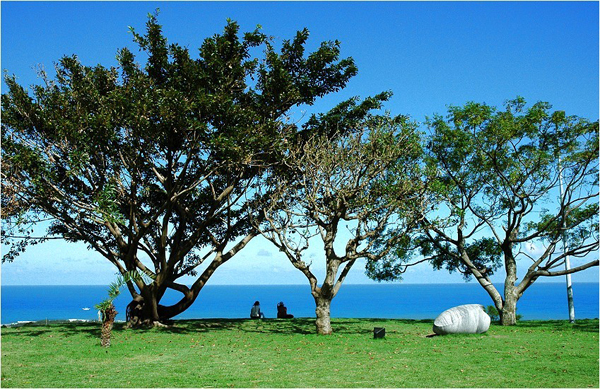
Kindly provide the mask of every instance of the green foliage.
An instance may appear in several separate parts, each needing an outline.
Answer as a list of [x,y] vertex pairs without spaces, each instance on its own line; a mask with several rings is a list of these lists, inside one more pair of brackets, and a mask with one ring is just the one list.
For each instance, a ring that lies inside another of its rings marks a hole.
[[500,320],[500,315],[497,309],[494,305],[488,305],[484,310],[490,317],[492,321],[497,322],[501,321]]
[[[116,245],[114,234],[102,227],[101,220],[116,223],[134,231],[130,206],[133,202],[138,220],[154,224],[154,212],[162,208],[198,210],[198,218],[175,214],[170,221],[178,224],[185,216],[186,222],[180,233],[190,236],[194,230],[208,223],[218,237],[225,233],[216,223],[222,217],[211,212],[221,206],[212,197],[234,183],[237,193],[260,174],[259,166],[276,162],[277,152],[289,109],[300,104],[312,104],[316,98],[341,89],[357,71],[351,58],[339,60],[339,42],[324,42],[317,51],[306,56],[304,47],[308,38],[308,30],[301,30],[292,41],[285,41],[281,53],[276,52],[269,38],[258,29],[240,36],[238,24],[229,20],[223,32],[205,40],[200,49],[200,59],[193,59],[188,49],[167,41],[155,15],[150,14],[144,35],[132,30],[135,41],[148,57],[145,67],[138,65],[134,55],[127,47],[118,53],[119,68],[90,67],[83,65],[76,56],[66,56],[57,63],[55,80],[41,72],[45,85],[32,86],[33,96],[11,76],[6,76],[7,91],[2,100],[2,149],[4,158],[21,180],[19,189],[32,207],[56,219],[55,235],[68,232],[89,243],[103,238],[107,246]],[[250,50],[259,46],[265,47],[264,60],[251,57]],[[204,233],[199,246],[208,244],[210,239]],[[244,228],[239,228],[232,236],[243,234]],[[214,179],[202,180],[207,175]]]
[[[284,173],[274,172],[270,185],[281,190],[275,204],[269,209],[264,234],[291,259],[295,266],[303,271],[313,286],[318,284],[305,262],[301,261],[302,251],[309,247],[309,238],[320,235],[324,243],[325,260],[328,265],[328,280],[337,290],[357,259],[366,258],[366,272],[377,273],[382,279],[399,268],[388,257],[400,256],[393,251],[400,241],[407,239],[408,231],[416,226],[415,220],[422,212],[423,206],[420,158],[422,154],[420,134],[415,123],[405,116],[376,115],[369,112],[390,95],[385,93],[359,103],[356,99],[339,105],[325,115],[313,116],[309,122],[309,127],[315,135],[307,138],[301,133],[289,152]],[[345,238],[337,232],[342,228],[347,228],[345,251],[339,256],[331,248],[334,241]],[[347,263],[344,268],[336,279],[338,265]]]
[[[432,320],[332,319],[337,333],[326,337],[314,335],[312,319],[270,320],[203,320],[177,321],[173,328],[159,328],[143,331],[131,331],[116,322],[110,349],[101,348],[97,340],[99,329],[96,323],[72,323],[2,329],[2,387],[310,387],[598,387],[598,320],[579,320],[574,325],[565,321],[524,321],[513,327],[505,327],[493,324],[486,334],[425,337],[432,333]],[[386,327],[385,341],[373,339],[373,327]],[[149,367],[140,375],[140,366]],[[333,373],[323,375],[324,369]]]
[[[496,270],[502,266],[503,254],[501,248],[493,238],[480,238],[472,241],[462,248],[474,266],[488,276],[491,276]],[[465,262],[461,260],[461,255],[456,248],[446,242],[439,241],[434,244],[443,247],[439,254],[434,255],[435,251],[433,243],[422,237],[421,249],[422,255],[427,257],[431,256],[431,264],[435,270],[445,269],[451,273],[457,271],[462,274],[465,281],[470,280],[473,274],[472,270]]]
[[99,212],[103,215],[103,220],[112,223],[121,224],[125,224],[125,220],[122,215],[119,211],[117,200],[116,186],[114,182],[110,182],[101,189],[97,196],[96,202],[98,207]]
[[[505,261],[511,262],[527,255],[534,262],[528,282],[561,265],[565,254],[554,255],[560,242],[565,240],[572,256],[584,257],[598,248],[598,123],[567,115],[562,111],[551,111],[550,104],[541,102],[527,108],[524,99],[520,97],[506,102],[503,110],[477,103],[468,103],[461,107],[451,106],[446,117],[437,115],[427,121],[430,133],[426,150],[428,171],[436,174],[429,175],[431,195],[436,197],[440,205],[428,216],[424,225],[425,233],[418,240],[424,256],[431,256],[435,269],[458,270],[468,279],[476,269],[488,277]],[[546,247],[545,254],[533,258],[525,248],[532,244]],[[561,198],[561,183],[565,192]]]
[[[490,317],[493,322],[500,322],[500,314],[497,309],[494,305],[487,305],[484,310]],[[524,317],[520,314],[516,314],[516,320],[519,321]]]
[[[141,269],[137,256],[142,252],[149,257],[151,268],[143,271],[159,275],[144,295],[163,296],[165,284],[183,291],[187,286],[175,283],[181,276],[197,274],[195,268],[208,258],[215,262],[185,298],[194,299],[215,268],[235,254],[254,235],[249,210],[262,201],[254,189],[260,185],[267,168],[281,163],[290,139],[298,133],[310,135],[315,121],[300,128],[291,121],[291,108],[304,104],[312,104],[319,98],[342,89],[357,71],[353,58],[340,58],[340,42],[334,41],[322,42],[314,52],[306,52],[309,30],[303,29],[276,51],[274,41],[259,29],[243,33],[236,22],[229,20],[221,33],[205,38],[196,52],[166,39],[156,13],[149,14],[144,33],[131,28],[134,41],[145,60],[140,60],[129,47],[117,51],[117,67],[91,66],[83,64],[75,54],[57,60],[54,77],[40,69],[41,84],[28,89],[18,84],[16,76],[6,74],[2,105],[3,207],[26,210],[52,222],[42,238],[61,238],[85,243],[121,269]],[[353,100],[345,104],[351,117],[366,116],[369,107],[377,106],[384,97],[379,96],[360,104]],[[3,244],[16,244],[2,260],[11,260],[26,247],[13,234],[3,234]],[[3,214],[3,226],[18,224],[17,215]],[[19,202],[3,193],[17,193]],[[36,240],[28,232],[24,241]]]
[[569,209],[565,215],[556,216],[546,213],[542,213],[539,220],[526,223],[525,233],[531,234],[539,231],[543,231],[542,239],[546,242],[551,242],[554,240],[562,239],[566,240],[568,246],[575,247],[581,246],[591,239],[597,236],[599,208],[597,203],[586,204],[578,208]]
[[121,288],[128,283],[132,281],[138,281],[142,282],[145,280],[151,279],[150,277],[135,270],[133,271],[129,271],[118,275],[116,280],[112,282],[109,286],[108,293],[108,298],[96,305],[94,307],[100,311],[103,312],[110,308],[113,304],[113,301],[119,296]]
[[[424,149],[422,179],[426,184],[427,208],[421,216],[418,231],[408,239],[399,240],[394,254],[381,263],[367,264],[367,275],[376,280],[397,280],[412,265],[428,260],[436,270],[459,271],[467,281],[474,276],[498,306],[509,300],[513,307],[526,289],[540,277],[563,275],[565,259],[569,256],[578,258],[578,265],[571,268],[569,272],[581,271],[598,264],[597,253],[599,241],[598,226],[598,121],[593,122],[557,111],[552,112],[550,104],[541,102],[527,108],[523,97],[505,102],[504,109],[471,102],[461,106],[451,106],[447,116],[435,115],[427,121],[428,132]],[[505,271],[505,296],[495,288],[489,277],[503,266]],[[525,258],[530,263],[524,274],[518,274],[517,262]],[[409,263],[415,252],[420,252],[422,259]]]

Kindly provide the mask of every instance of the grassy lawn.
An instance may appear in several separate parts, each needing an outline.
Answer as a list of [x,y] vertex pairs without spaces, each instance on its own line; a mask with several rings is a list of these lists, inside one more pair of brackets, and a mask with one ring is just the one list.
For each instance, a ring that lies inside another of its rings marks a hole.
[[[128,330],[117,324],[113,333],[113,346],[109,349],[102,348],[99,341],[100,325],[92,323],[2,328],[2,355],[1,386],[6,387],[599,387],[599,353],[598,320],[582,320],[573,325],[565,321],[524,321],[513,327],[492,326],[486,334],[425,337],[432,332],[432,321],[361,319],[333,319],[334,336],[319,336],[314,333],[313,319],[267,320],[262,321],[240,320],[209,320],[177,321],[173,327],[144,330]],[[386,328],[386,339],[372,339],[375,326]]]

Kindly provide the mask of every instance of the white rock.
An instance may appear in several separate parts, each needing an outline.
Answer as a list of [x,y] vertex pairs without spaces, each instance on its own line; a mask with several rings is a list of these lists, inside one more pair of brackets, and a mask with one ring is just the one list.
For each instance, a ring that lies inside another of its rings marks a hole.
[[451,308],[441,313],[435,320],[433,326],[433,331],[438,335],[462,333],[481,333],[486,332],[489,328],[491,320],[489,316],[485,312],[482,305],[478,304],[468,304]]

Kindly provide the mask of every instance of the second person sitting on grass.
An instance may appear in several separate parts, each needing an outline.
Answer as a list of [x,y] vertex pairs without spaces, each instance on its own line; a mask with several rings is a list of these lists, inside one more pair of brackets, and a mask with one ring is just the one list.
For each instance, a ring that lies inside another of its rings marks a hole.
[[277,304],[277,318],[293,318],[294,316],[290,314],[287,313],[287,306],[286,308],[283,302],[281,302]]
[[259,301],[255,301],[255,302],[252,308],[251,307],[250,318],[253,319],[259,319],[264,318],[264,314],[262,313],[260,309],[260,305]]

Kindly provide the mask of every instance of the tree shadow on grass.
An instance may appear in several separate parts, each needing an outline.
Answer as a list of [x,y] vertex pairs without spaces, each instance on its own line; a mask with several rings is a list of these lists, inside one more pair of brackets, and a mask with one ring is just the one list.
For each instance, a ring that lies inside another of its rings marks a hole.
[[575,323],[569,323],[568,320],[557,320],[535,321],[521,321],[517,323],[517,328],[544,328],[555,331],[564,331],[597,332],[599,331],[599,323],[598,319],[584,319],[582,320],[576,320]]
[[[156,331],[183,334],[204,333],[220,331],[233,331],[251,333],[278,334],[300,334],[305,335],[316,334],[315,318],[295,318],[293,319],[262,319],[258,320],[248,319],[211,319],[175,320],[167,327],[143,328],[132,331]],[[346,318],[333,318],[332,325],[334,334],[342,335],[351,334],[358,335],[373,334],[373,327],[392,327],[399,324],[404,325],[432,325],[433,320],[429,319],[422,320],[400,319],[372,319],[362,318],[358,319]],[[548,330],[569,331],[598,332],[598,319],[581,320],[571,324],[566,321],[522,321],[518,323],[517,328],[547,328]],[[123,328],[115,328],[115,330],[130,331]],[[98,337],[100,329],[98,327],[97,331]]]
[[[2,337],[17,337],[21,336],[30,337],[34,337],[48,335],[56,333],[66,336],[75,336],[84,335],[94,337],[99,337],[101,332],[101,324],[96,322],[84,323],[58,323],[54,322],[48,325],[37,323],[30,323],[17,327],[18,331],[2,331]],[[125,323],[115,323],[115,328],[123,327]]]
[[44,335],[48,333],[50,333],[55,332],[49,329],[42,329],[27,328],[23,329],[18,332],[7,332],[3,330],[2,333],[2,337],[5,338],[25,336],[30,337],[35,337]]
[[[231,331],[251,333],[280,334],[300,334],[305,335],[316,334],[315,318],[295,318],[293,319],[209,319],[177,320],[171,321],[167,327],[152,327],[133,329],[126,329],[126,323],[115,323],[113,329],[114,333],[124,333],[128,331],[144,332],[153,331],[177,334],[185,334],[204,333],[222,331]],[[101,326],[99,322],[80,323],[53,323],[48,326],[38,323],[27,324],[20,327],[18,331],[3,332],[1,336],[41,336],[56,333],[66,336],[79,336],[83,335],[88,337],[99,338],[101,333]],[[384,319],[370,319],[334,318],[332,321],[333,333],[338,335],[347,334],[361,335],[373,333],[373,327],[383,327],[394,324],[413,324],[424,323],[431,324],[432,320]],[[363,325],[369,323],[368,327]]]
[[209,319],[187,320],[176,320],[166,327],[144,328],[138,330],[145,331],[155,331],[177,333],[183,334],[190,333],[196,333],[220,331],[236,331],[254,333],[291,333],[308,334],[314,332],[314,319],[261,319],[257,320],[249,319]]
[[[191,333],[222,331],[237,331],[251,333],[280,334],[300,334],[305,335],[312,334],[316,334],[315,322],[315,318],[295,318],[293,319],[212,319],[182,320],[173,321],[171,325],[166,327],[138,329],[144,331],[158,331],[184,334]],[[431,324],[432,320],[378,319],[362,319],[336,318],[332,320],[332,325],[334,334],[371,334],[373,331],[373,327],[361,328],[360,325],[366,323],[379,327],[389,324],[399,323],[404,324],[413,324],[422,323]]]

